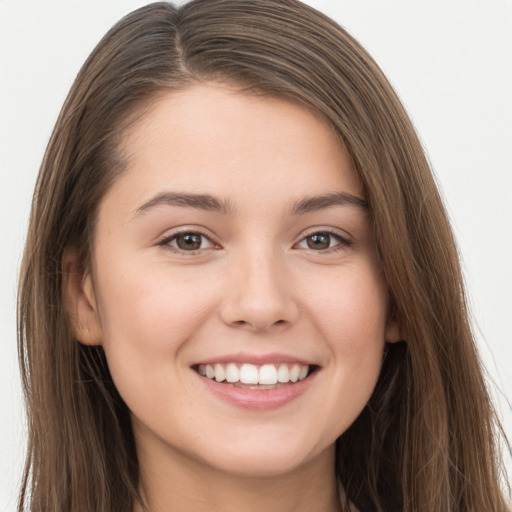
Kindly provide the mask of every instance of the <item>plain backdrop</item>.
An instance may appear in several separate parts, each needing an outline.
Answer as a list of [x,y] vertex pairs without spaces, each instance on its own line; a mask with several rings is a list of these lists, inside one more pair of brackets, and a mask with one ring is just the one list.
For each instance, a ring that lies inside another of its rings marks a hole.
[[[492,390],[508,435],[512,438],[512,338],[509,327],[512,313],[512,0],[419,1],[309,0],[310,4],[330,15],[361,41],[381,66],[399,93],[416,126],[438,179],[460,248],[481,355],[487,367]],[[123,15],[147,2],[139,0],[36,1],[0,0],[0,284],[0,512],[14,511],[24,453],[25,428],[16,353],[15,301],[17,276],[33,187],[43,153],[61,105],[80,66],[103,34]]]

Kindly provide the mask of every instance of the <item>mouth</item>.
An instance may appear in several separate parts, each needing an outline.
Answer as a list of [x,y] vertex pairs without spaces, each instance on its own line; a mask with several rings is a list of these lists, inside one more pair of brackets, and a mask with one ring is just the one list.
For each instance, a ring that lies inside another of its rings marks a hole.
[[246,363],[229,362],[227,363],[199,364],[192,366],[193,370],[206,379],[213,382],[239,388],[251,390],[274,390],[300,383],[307,379],[319,369],[317,365],[296,363],[269,363],[261,365]]

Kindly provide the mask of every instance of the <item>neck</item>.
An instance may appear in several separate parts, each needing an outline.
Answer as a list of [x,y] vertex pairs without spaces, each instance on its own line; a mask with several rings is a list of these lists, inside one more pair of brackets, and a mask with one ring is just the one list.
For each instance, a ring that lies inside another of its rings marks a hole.
[[197,512],[259,512],[263,509],[267,512],[339,512],[341,508],[334,469],[334,445],[307,463],[285,474],[273,475],[242,475],[224,472],[209,466],[201,461],[193,460],[177,452],[169,453],[165,450],[147,451],[138,454],[141,479],[141,494],[146,504],[146,508],[136,505],[133,512],[170,512],[186,510]]

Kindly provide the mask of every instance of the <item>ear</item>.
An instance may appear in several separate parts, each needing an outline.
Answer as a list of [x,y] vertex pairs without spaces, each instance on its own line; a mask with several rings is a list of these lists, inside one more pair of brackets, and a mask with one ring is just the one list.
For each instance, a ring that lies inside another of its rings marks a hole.
[[392,318],[389,318],[386,325],[385,332],[385,341],[389,343],[393,343],[405,339],[398,321]]
[[62,273],[63,279],[62,283],[63,301],[76,339],[83,344],[88,345],[101,345],[102,341],[102,336],[101,327],[93,285],[92,277],[90,272],[86,272],[78,256],[78,252],[74,249],[69,248],[64,251],[62,259]]

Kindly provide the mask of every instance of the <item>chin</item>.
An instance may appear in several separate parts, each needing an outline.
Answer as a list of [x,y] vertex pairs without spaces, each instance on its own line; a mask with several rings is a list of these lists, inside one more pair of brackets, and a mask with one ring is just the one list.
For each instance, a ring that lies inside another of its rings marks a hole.
[[277,447],[275,443],[260,444],[260,443],[234,442],[220,453],[208,451],[202,459],[207,465],[223,473],[245,478],[265,478],[281,476],[295,472],[311,464],[318,458],[334,455],[334,442],[322,450],[306,449],[303,442],[290,443],[288,438],[288,442],[281,442]]

